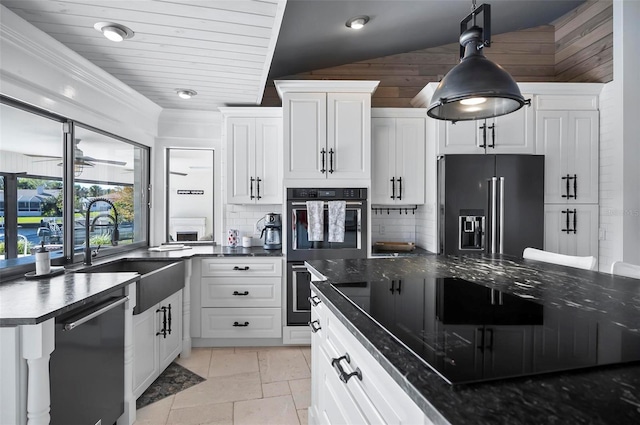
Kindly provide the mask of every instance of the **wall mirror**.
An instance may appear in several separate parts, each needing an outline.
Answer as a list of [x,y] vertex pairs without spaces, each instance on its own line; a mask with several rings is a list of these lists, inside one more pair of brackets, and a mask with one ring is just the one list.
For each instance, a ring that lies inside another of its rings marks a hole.
[[166,155],[167,206],[166,217],[166,242],[185,243],[213,243],[214,235],[214,151],[205,149],[168,148]]

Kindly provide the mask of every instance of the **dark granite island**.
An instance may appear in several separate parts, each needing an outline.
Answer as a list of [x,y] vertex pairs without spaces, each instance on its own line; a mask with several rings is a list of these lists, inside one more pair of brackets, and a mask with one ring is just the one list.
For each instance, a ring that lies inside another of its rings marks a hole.
[[309,261],[310,270],[327,278],[326,282],[312,282],[312,289],[344,326],[435,424],[623,424],[640,423],[640,363],[634,362],[541,374],[470,384],[450,385],[420,358],[334,288],[332,284],[367,282],[373,285],[404,279],[407,286],[412,278],[458,278],[525,300],[533,300],[547,310],[567,312],[579,316],[585,314],[597,323],[594,333],[601,341],[601,346],[592,356],[598,361],[617,363],[606,358],[640,358],[640,280],[507,257],[474,256],[462,257],[436,255],[414,258]]

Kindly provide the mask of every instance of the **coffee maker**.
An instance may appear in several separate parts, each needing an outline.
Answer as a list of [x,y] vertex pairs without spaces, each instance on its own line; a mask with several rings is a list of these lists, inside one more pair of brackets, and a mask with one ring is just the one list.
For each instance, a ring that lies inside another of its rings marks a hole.
[[281,235],[281,215],[276,213],[267,213],[263,219],[264,221],[264,227],[261,233],[261,239],[264,235],[264,243],[263,248],[266,250],[274,250],[282,248]]

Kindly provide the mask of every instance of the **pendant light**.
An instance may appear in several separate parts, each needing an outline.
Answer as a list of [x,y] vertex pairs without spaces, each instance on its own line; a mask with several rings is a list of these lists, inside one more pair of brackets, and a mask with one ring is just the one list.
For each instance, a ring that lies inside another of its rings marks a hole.
[[[476,120],[504,115],[516,111],[529,102],[524,99],[515,81],[503,68],[486,58],[483,53],[483,47],[490,47],[490,4],[484,4],[476,9],[474,0],[472,13],[461,21],[461,33],[460,37],[461,51],[461,62],[449,71],[441,81],[434,92],[431,103],[427,111],[428,116],[436,119],[454,121]],[[475,26],[476,17],[479,13],[483,14],[484,21],[483,28]],[[473,26],[467,30],[467,25],[473,19]]]

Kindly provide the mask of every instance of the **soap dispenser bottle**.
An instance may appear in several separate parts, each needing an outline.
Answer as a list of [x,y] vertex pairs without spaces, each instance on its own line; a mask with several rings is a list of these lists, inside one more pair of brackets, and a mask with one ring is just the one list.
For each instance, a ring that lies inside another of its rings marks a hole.
[[42,241],[41,246],[36,253],[36,275],[45,275],[49,274],[51,270],[50,257],[49,251],[44,247],[44,241]]

